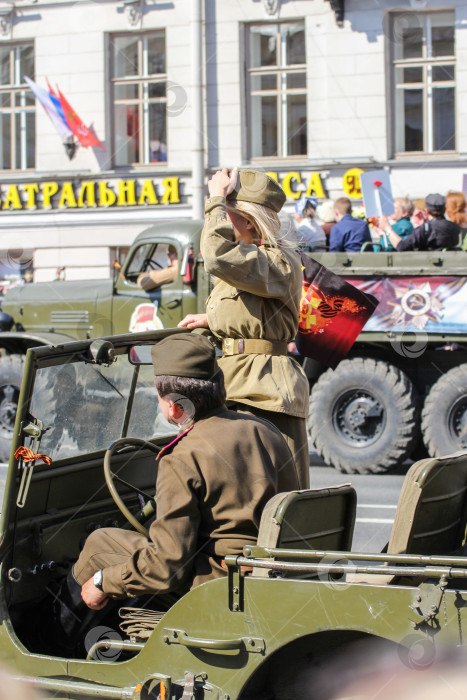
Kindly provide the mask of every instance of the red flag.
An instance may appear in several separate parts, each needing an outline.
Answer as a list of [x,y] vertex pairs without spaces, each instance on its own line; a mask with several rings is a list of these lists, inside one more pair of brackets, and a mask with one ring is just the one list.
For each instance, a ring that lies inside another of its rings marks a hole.
[[69,127],[75,135],[81,145],[85,147],[94,146],[98,146],[103,149],[105,148],[92,132],[82,121],[63,95],[59,89],[58,90],[59,100]]
[[348,352],[365,324],[376,308],[379,302],[373,295],[365,293],[302,252],[303,284],[299,313],[299,327],[295,342],[299,353],[323,363],[334,369]]

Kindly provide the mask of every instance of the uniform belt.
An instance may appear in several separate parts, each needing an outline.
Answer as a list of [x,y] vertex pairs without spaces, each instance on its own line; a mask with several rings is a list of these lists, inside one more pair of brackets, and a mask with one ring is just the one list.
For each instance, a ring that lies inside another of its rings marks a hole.
[[222,344],[223,356],[227,356],[239,354],[255,354],[278,355],[287,355],[288,342],[284,341],[273,341],[258,339],[242,339],[224,338]]

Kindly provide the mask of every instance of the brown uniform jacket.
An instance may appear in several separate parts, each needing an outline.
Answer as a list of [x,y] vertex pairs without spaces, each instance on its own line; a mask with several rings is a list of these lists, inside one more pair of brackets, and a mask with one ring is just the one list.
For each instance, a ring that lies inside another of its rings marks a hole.
[[137,550],[125,562],[103,568],[103,590],[108,594],[120,597],[151,593],[182,592],[207,580],[225,575],[220,563],[226,554],[241,554],[243,546],[256,541],[262,511],[267,501],[278,492],[299,488],[292,455],[279,431],[267,421],[231,411],[224,407],[196,422],[191,430],[175,444],[171,452],[160,459],[156,487],[157,519],[150,525],[149,542],[141,534]]
[[[201,249],[206,270],[219,279],[207,301],[207,316],[210,329],[219,338],[248,338],[290,342],[294,339],[298,330],[299,306],[303,280],[300,258],[295,250],[282,247],[259,246],[235,242],[233,226],[225,216],[225,198],[217,196],[207,200],[205,223],[201,239]],[[228,403],[239,402],[265,410],[279,412],[302,418],[308,415],[308,381],[300,365],[293,359],[285,355],[274,356],[262,354],[239,354],[224,357],[218,362],[224,373]]]

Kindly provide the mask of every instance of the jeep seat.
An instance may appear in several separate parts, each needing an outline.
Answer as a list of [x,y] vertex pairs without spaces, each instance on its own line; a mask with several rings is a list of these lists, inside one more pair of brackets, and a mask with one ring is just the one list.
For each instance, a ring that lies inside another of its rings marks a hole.
[[[350,550],[355,522],[357,497],[355,490],[349,483],[335,487],[295,491],[278,494],[270,499],[264,508],[259,529],[257,545],[263,547],[294,549],[327,550]],[[253,576],[268,577],[268,570],[254,567]]]
[[[412,465],[407,473],[401,491],[387,550],[387,554],[444,555],[458,553],[464,543],[467,521],[467,452],[460,452],[440,458],[429,458],[421,460]],[[397,577],[381,574],[352,574],[346,579],[353,582],[392,583]]]

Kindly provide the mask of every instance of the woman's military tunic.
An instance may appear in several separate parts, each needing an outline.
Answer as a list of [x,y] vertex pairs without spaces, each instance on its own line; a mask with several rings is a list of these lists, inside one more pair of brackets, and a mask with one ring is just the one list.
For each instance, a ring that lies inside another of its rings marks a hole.
[[[309,456],[306,427],[309,397],[308,379],[296,360],[287,356],[287,344],[295,339],[298,328],[299,307],[302,285],[302,271],[299,255],[291,248],[249,244],[235,241],[233,225],[226,219],[226,205],[224,197],[216,196],[207,200],[205,224],[201,239],[201,250],[206,270],[219,280],[207,301],[207,316],[210,329],[223,343],[223,357],[218,362],[224,374],[229,405],[240,404],[275,423],[286,439],[299,467],[302,488],[309,487]],[[251,339],[271,342],[269,346],[265,343],[254,344]],[[246,340],[242,348],[239,339]]]

